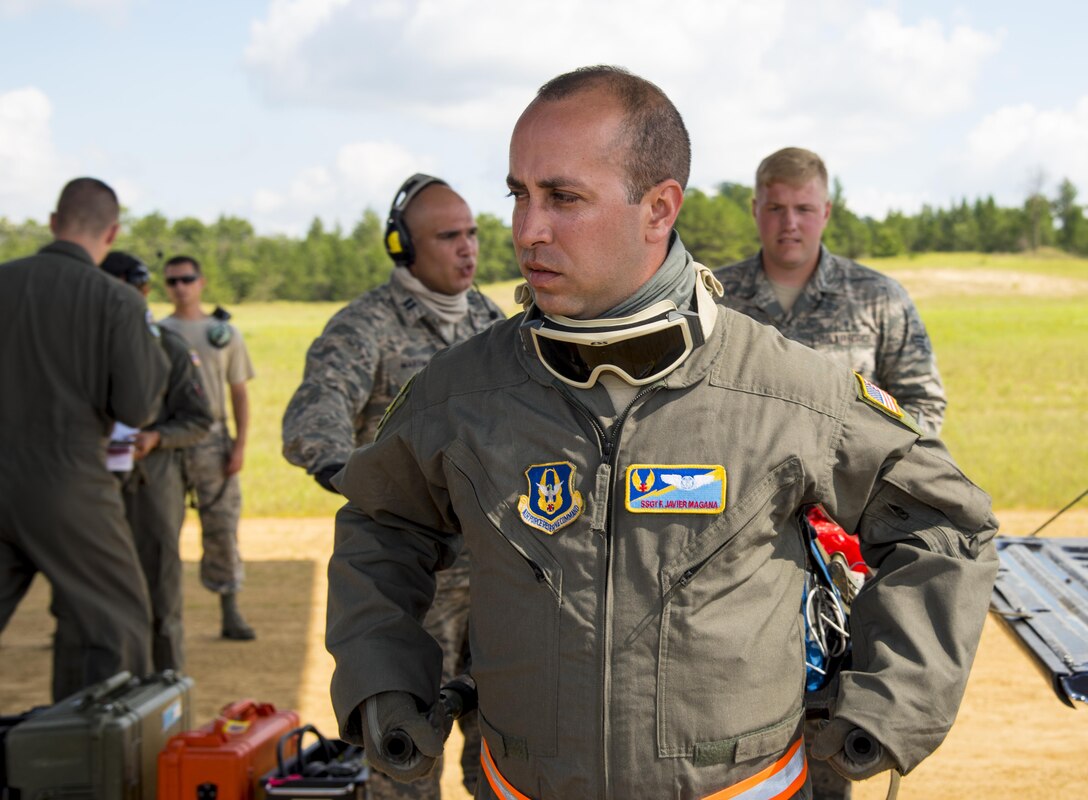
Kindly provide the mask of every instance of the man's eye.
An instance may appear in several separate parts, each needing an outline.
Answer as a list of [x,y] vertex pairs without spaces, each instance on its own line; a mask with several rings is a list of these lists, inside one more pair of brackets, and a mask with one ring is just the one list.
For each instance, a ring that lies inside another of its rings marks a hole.
[[510,189],[505,197],[512,198],[516,200],[522,199],[525,195],[525,192],[521,190]]
[[574,195],[562,192],[553,192],[551,196],[554,203],[561,204],[569,204],[577,201],[578,197]]

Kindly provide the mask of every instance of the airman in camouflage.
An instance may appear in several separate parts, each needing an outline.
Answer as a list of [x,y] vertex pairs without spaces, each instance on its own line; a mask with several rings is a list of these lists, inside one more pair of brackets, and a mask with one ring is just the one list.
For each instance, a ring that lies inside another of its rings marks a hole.
[[780,331],[784,336],[830,355],[888,391],[929,435],[939,434],[946,403],[933,349],[924,325],[906,290],[894,279],[831,252],[821,244],[821,236],[831,213],[826,168],[817,154],[798,148],[786,148],[766,158],[757,172],[753,212],[760,232],[761,252],[741,262],[715,271],[725,290],[722,303]]
[[[831,213],[826,166],[817,154],[800,148],[785,148],[765,158],[757,170],[753,210],[762,246],[759,254],[715,272],[725,291],[719,302],[779,330],[783,335],[829,355],[889,392],[925,433],[936,436],[940,430],[946,403],[931,343],[916,308],[904,288],[893,279],[846,258],[833,255],[820,240]],[[814,800],[850,800],[852,785],[825,762],[814,758],[809,761]],[[815,731],[808,729],[805,736],[810,742]]]
[[[440,350],[473,336],[504,316],[495,304],[472,287],[478,249],[475,223],[467,203],[441,180],[417,174],[407,181],[395,197],[386,232],[386,247],[397,265],[388,283],[363,294],[333,316],[308,351],[303,379],[286,409],[283,421],[283,454],[288,461],[306,469],[323,488],[336,492],[332,479],[344,465],[355,448],[374,440],[385,411],[406,383]],[[437,574],[436,598],[424,621],[425,629],[440,644],[443,654],[443,681],[448,681],[468,668],[469,565],[466,551],[451,568]],[[437,800],[440,796],[440,769],[414,783],[398,783],[375,771],[367,785],[369,800]],[[462,766],[466,788],[473,792],[479,767],[479,732],[474,713],[461,720],[465,739]]]
[[[237,539],[242,500],[239,473],[243,466],[248,433],[249,411],[247,383],[256,375],[240,332],[228,322],[230,315],[218,306],[210,316],[202,310],[201,300],[206,280],[197,259],[179,254],[165,261],[164,274],[168,293],[174,305],[174,313],[161,321],[161,325],[180,334],[198,356],[200,378],[215,420],[207,437],[185,450],[184,463],[186,476],[194,491],[201,524],[202,550],[200,577],[205,588],[219,596],[221,612],[221,637],[245,642],[255,638],[256,633],[244,618],[238,606],[237,595],[244,579],[244,570]],[[228,428],[227,403],[228,396],[234,424],[234,436]]]

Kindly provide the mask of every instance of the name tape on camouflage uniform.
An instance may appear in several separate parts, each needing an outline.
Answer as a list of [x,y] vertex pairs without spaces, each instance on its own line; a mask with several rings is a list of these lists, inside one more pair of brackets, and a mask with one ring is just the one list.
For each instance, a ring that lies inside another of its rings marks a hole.
[[724,511],[727,479],[725,468],[720,465],[662,465],[636,464],[628,467],[626,471],[625,505],[628,511],[639,513],[719,514]]
[[528,494],[519,496],[518,511],[523,522],[550,535],[575,521],[581,514],[584,506],[581,493],[574,489],[575,467],[571,462],[553,462],[531,466],[524,471],[528,482]]

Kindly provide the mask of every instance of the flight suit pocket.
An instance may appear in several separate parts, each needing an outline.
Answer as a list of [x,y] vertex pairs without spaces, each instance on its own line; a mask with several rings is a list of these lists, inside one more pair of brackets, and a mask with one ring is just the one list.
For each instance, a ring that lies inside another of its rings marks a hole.
[[472,674],[476,681],[481,712],[512,741],[519,740],[524,751],[535,756],[554,756],[557,750],[558,686],[558,663],[563,574],[557,560],[530,536],[521,536],[514,508],[495,488],[479,460],[469,448],[458,443],[447,451],[451,493],[463,498],[473,492],[476,504],[458,503],[459,522],[472,552],[470,627]]
[[[737,742],[750,732],[774,726],[800,710],[804,675],[802,633],[799,622],[805,551],[794,517],[803,485],[803,471],[797,458],[783,462],[733,504],[732,515],[721,518],[719,530],[708,529],[699,549],[670,564],[662,573],[662,610],[658,657],[657,696],[657,752],[660,757],[708,757],[712,743]],[[759,746],[746,742],[740,752],[754,752]]]
[[912,539],[919,542],[931,552],[954,558],[975,558],[980,545],[976,538],[962,535],[943,513],[919,501],[896,486],[887,484],[874,498],[861,522],[862,541],[867,545],[875,548],[874,566],[878,567],[883,558],[883,550],[885,546]]

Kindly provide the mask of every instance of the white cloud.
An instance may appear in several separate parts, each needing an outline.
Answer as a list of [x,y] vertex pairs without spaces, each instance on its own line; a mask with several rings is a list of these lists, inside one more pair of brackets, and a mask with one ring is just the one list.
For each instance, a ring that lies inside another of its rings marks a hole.
[[47,11],[53,7],[59,6],[86,11],[104,16],[115,20],[125,17],[130,7],[139,0],[0,0],[0,16],[12,17],[28,13],[32,11]]
[[252,29],[245,61],[251,76],[271,103],[342,109],[414,134],[413,149],[449,150],[448,132],[461,133],[486,163],[487,180],[501,186],[508,136],[514,121],[541,82],[565,70],[587,63],[618,63],[659,83],[685,115],[694,145],[693,181],[711,184],[724,180],[749,182],[759,159],[781,146],[796,144],[820,151],[837,175],[856,163],[893,155],[918,132],[970,106],[983,66],[1001,47],[1002,35],[925,19],[911,24],[891,8],[873,7],[865,0],[829,0],[814,7],[777,0],[690,0],[664,14],[655,0],[554,0],[543,14],[537,5],[499,0],[278,0]]
[[255,192],[250,201],[252,219],[257,230],[284,230],[297,235],[305,232],[305,228],[315,216],[330,224],[337,221],[347,230],[360,219],[364,209],[370,207],[383,213],[394,193],[404,179],[415,172],[435,172],[435,162],[431,157],[414,154],[399,144],[387,141],[362,141],[342,146],[330,164],[309,167],[298,172],[282,189],[262,188]]
[[67,178],[65,164],[53,146],[51,127],[52,104],[47,96],[37,88],[29,87],[0,94],[0,215],[21,221],[27,218],[44,220],[52,209],[63,183]]
[[[1084,95],[1069,108],[1038,109],[1029,103],[1003,107],[983,118],[967,137],[967,151],[964,161],[969,180],[1005,185],[1004,197],[1018,201],[1026,194],[1028,177],[1040,170],[1055,184],[1063,178],[1068,178],[1083,191],[1088,190],[1088,95]],[[1050,193],[1053,187],[1047,185],[1043,191]]]

